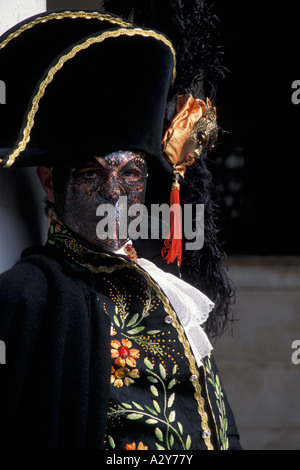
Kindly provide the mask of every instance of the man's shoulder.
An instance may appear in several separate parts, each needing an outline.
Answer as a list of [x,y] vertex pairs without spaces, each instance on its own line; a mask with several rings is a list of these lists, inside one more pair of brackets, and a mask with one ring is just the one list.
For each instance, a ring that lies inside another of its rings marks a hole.
[[21,295],[32,295],[36,296],[43,295],[48,289],[49,281],[51,281],[51,277],[56,278],[63,269],[58,260],[48,255],[47,251],[43,250],[43,247],[39,247],[42,249],[28,251],[24,253],[19,261],[9,269],[0,274],[0,298]]

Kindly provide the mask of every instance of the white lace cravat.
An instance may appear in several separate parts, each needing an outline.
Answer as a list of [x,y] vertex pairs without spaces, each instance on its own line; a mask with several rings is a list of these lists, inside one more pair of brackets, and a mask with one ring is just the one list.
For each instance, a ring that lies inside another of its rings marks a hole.
[[214,303],[205,295],[197,289],[179,278],[169,273],[164,272],[148,260],[142,258],[138,258],[137,262],[157,283],[168,298],[180,322],[184,329],[199,368],[202,364],[201,359],[207,356],[213,348],[206,334],[201,326],[207,319],[210,312],[214,308]]

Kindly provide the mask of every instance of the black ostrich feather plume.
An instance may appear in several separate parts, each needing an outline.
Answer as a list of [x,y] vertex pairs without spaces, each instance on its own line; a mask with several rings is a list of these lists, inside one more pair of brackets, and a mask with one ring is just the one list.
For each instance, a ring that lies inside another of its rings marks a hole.
[[203,99],[207,97],[214,102],[219,80],[224,77],[225,69],[222,64],[222,52],[219,42],[217,27],[218,19],[206,1],[184,0],[104,0],[102,5],[105,10],[127,18],[137,25],[155,29],[165,34],[171,40],[176,51],[177,61],[177,76],[170,97],[170,101],[180,94],[191,93],[194,97]]

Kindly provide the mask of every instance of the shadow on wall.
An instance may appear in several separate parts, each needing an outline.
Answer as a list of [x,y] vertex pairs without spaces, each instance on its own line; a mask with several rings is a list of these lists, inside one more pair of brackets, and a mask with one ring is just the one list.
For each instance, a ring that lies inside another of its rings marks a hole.
[[47,218],[43,215],[44,201],[44,194],[36,175],[36,168],[14,168],[12,169],[0,169],[0,273],[9,268],[19,260],[20,255],[24,248],[34,245],[44,243],[46,237],[47,227]]

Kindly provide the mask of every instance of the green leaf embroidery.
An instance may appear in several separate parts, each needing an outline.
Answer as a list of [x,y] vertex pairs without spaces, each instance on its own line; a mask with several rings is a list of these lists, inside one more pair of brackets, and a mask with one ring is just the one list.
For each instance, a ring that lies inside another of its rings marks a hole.
[[113,449],[115,448],[115,444],[114,439],[110,436],[108,436],[108,440],[110,445]]
[[191,439],[190,435],[187,436],[186,445],[186,449],[189,450],[191,445]]
[[127,328],[129,326],[131,326],[136,323],[137,319],[139,318],[139,314],[137,313],[136,313],[127,324]]
[[172,394],[171,394],[168,400],[168,405],[167,403],[168,408],[172,407],[172,406],[174,402],[175,397],[175,393],[174,393]]
[[215,382],[209,377],[208,376],[208,380],[215,388]]
[[177,423],[179,430],[180,434],[183,435],[183,428],[181,423],[179,422],[177,422]]
[[164,450],[166,449],[162,446],[156,443],[156,446],[157,450]]
[[148,366],[148,369],[153,370],[154,368],[153,364],[146,358],[145,360],[144,358],[144,363],[147,368]]
[[134,335],[140,332],[146,328],[143,326],[140,327],[137,327],[131,330],[129,330],[126,332],[130,335]]
[[138,407],[138,409],[143,411],[144,410],[142,406],[137,403],[132,401],[132,403],[137,409]]
[[161,363],[159,365],[160,374],[163,379],[167,378],[166,377],[166,373],[165,369]]
[[127,418],[131,420],[134,420],[141,419],[143,415],[138,413],[132,413],[128,415]]
[[228,437],[227,439],[228,421],[226,415],[226,411],[225,404],[223,398],[223,392],[220,380],[218,374],[215,375],[212,370],[211,365],[210,359],[208,357],[206,364],[206,370],[209,375],[208,380],[214,388],[214,392],[219,413],[219,420],[220,424],[219,437],[221,445],[221,450],[225,450],[228,449]]
[[157,438],[160,442],[163,442],[163,434],[161,430],[157,427],[155,430],[155,434]]
[[160,406],[156,400],[153,400],[153,404],[157,412],[160,413],[161,411],[161,410]]
[[157,388],[152,385],[150,387],[151,392],[154,396],[158,396],[158,392]]
[[151,411],[149,412],[157,416],[158,414],[156,411],[147,405],[145,405],[145,408],[149,411]]
[[157,420],[152,418],[145,421],[147,422],[145,423],[150,424],[155,424],[159,421]]
[[158,380],[156,378],[149,376],[147,376],[147,378],[150,382],[154,383],[158,383]]
[[167,388],[169,391],[176,383],[176,379],[175,378],[171,380]]

